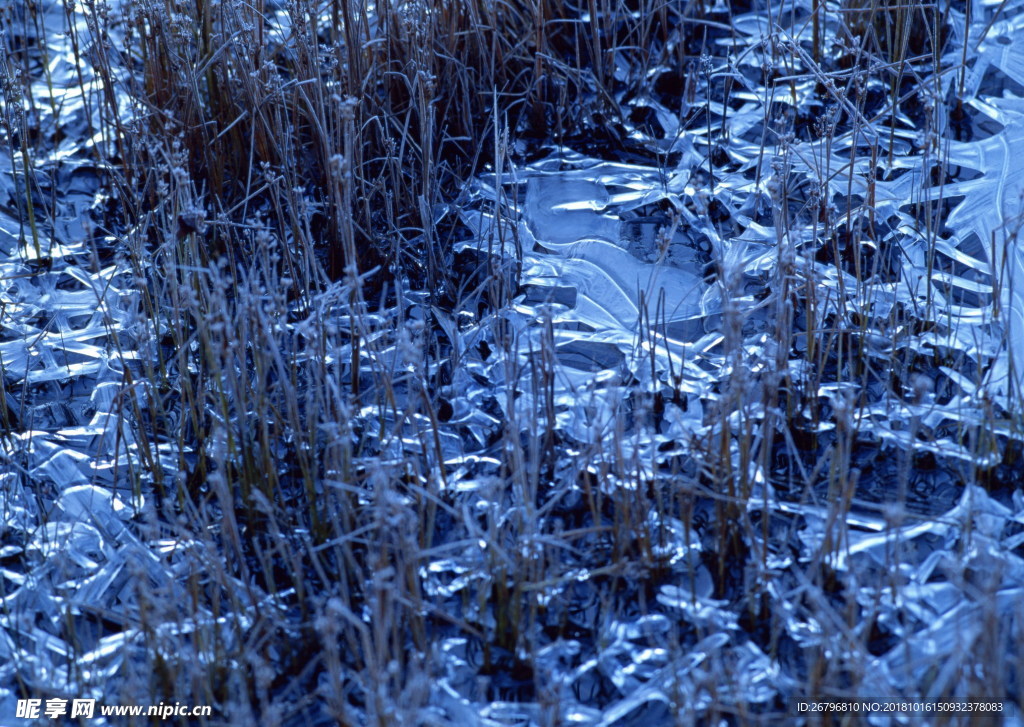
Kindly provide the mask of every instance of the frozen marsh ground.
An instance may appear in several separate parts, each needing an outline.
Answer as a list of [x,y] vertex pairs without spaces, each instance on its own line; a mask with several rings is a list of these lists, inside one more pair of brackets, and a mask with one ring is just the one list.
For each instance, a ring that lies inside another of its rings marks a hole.
[[[91,698],[104,705],[208,704],[212,715],[174,720],[207,725],[1018,724],[1021,720],[1020,656],[1024,630],[1024,434],[1020,394],[1024,355],[1024,257],[1020,245],[1024,3],[996,3],[587,1],[421,1],[29,0],[0,7],[0,149],[0,342],[0,725],[19,724],[18,701]],[[912,705],[851,714],[863,701]],[[841,704],[825,714],[801,710],[802,701]],[[86,724],[148,724],[99,714]]]

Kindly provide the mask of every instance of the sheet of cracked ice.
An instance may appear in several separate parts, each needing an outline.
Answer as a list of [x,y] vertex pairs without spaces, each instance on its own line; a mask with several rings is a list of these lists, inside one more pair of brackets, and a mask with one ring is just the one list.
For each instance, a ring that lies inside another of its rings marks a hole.
[[[595,431],[613,424],[600,413],[605,409],[593,391],[637,368],[636,361],[650,345],[642,342],[656,340],[655,353],[660,359],[674,358],[676,367],[683,367],[682,347],[693,344],[692,335],[704,336],[704,320],[720,308],[716,290],[702,283],[698,264],[677,268],[637,258],[620,232],[621,222],[602,213],[604,187],[588,180],[545,176],[532,177],[526,185],[526,216],[514,226],[512,237],[506,244],[524,248],[520,281],[526,292],[515,301],[513,309],[519,323],[517,347],[521,375],[526,382],[542,351],[555,349],[558,361],[555,396],[560,413],[559,428],[581,441],[592,441]],[[493,215],[466,213],[466,218],[482,240],[495,232]],[[536,411],[534,398],[527,394],[516,399],[522,416]]]

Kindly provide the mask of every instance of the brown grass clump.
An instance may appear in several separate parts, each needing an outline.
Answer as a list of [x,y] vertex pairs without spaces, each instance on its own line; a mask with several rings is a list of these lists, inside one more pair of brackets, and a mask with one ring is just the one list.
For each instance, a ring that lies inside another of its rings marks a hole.
[[[946,25],[947,17],[939,5],[928,3],[909,3],[898,0],[846,0],[841,7],[847,32],[855,39],[859,39],[863,50],[873,56],[900,67],[909,60],[932,57],[937,68],[947,30]],[[947,13],[949,6],[948,2],[945,6]]]
[[[163,2],[144,0],[134,10],[134,46],[141,68],[137,97],[145,104],[145,144],[134,145],[134,169],[150,169],[177,155],[213,220],[204,247],[214,256],[224,251],[249,249],[229,224],[267,211],[279,236],[290,239],[293,256],[315,254],[330,279],[339,279],[348,261],[364,270],[395,265],[427,275],[431,289],[443,283],[443,242],[431,238],[436,208],[458,183],[494,156],[495,126],[519,128],[524,121],[540,137],[564,132],[580,119],[566,102],[590,92],[599,106],[609,95],[579,66],[602,54],[598,30],[583,29],[561,3],[417,2],[287,2],[281,7],[263,3]],[[137,206],[140,215],[158,199],[159,189],[151,178]],[[412,250],[403,243],[424,232],[428,243]],[[173,141],[175,149],[151,148],[152,140]],[[569,111],[548,119],[552,101]]]

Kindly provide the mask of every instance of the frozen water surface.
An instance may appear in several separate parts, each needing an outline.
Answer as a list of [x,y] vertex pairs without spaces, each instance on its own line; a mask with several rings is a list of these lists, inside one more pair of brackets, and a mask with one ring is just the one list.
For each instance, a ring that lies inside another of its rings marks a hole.
[[[855,134],[847,105],[824,103],[813,59],[790,44],[807,39],[811,2],[797,2],[789,15],[739,14],[719,42],[733,48],[699,73],[719,90],[684,101],[655,91],[674,68],[651,65],[649,94],[619,98],[630,140],[649,157],[628,162],[552,147],[546,157],[471,180],[454,210],[471,235],[457,249],[487,260],[507,295],[442,311],[424,291],[401,289],[402,310],[365,315],[373,334],[323,353],[337,380],[372,386],[381,371],[392,377],[390,408],[365,404],[343,424],[383,444],[368,469],[406,460],[419,462],[444,517],[464,521],[466,532],[440,531],[413,570],[431,613],[444,612],[427,655],[432,675],[423,723],[470,725],[654,725],[728,711],[772,718],[804,694],[811,660],[845,685],[841,698],[914,700],[976,696],[984,669],[1007,675],[995,695],[1006,723],[1019,722],[1016,645],[1024,586],[1020,384],[1024,363],[1024,258],[1017,235],[1024,176],[1020,162],[1023,5],[1009,1],[969,19],[951,5],[942,94],[960,94],[979,136],[958,138],[945,119],[897,110],[895,127],[868,117]],[[196,574],[222,557],[205,538],[153,536],[153,491],[127,486],[143,460],[173,473],[196,452],[136,440],[123,412],[145,404],[143,278],[115,254],[124,241],[95,227],[111,192],[105,159],[114,157],[97,111],[105,80],[73,62],[66,24],[96,53],[85,16],[49,2],[23,38],[42,32],[50,55],[30,90],[40,99],[56,88],[61,104],[37,104],[35,121],[51,135],[31,162],[36,186],[61,204],[29,235],[23,195],[25,158],[0,173],[0,341],[6,425],[0,483],[0,721],[25,689],[112,701],[147,632],[136,595],[138,583],[154,583],[189,604]],[[511,562],[552,565],[526,585],[539,614],[534,654],[506,654],[505,667],[533,659],[532,690],[520,691],[511,667],[483,674],[474,633],[497,631],[499,568]],[[263,643],[268,612],[288,623],[293,593],[264,594],[253,583],[229,581],[236,592],[217,610],[202,608],[154,626],[161,635],[199,635],[213,643]],[[390,335],[410,322],[451,349],[418,380],[417,340]],[[606,562],[611,528],[647,548],[652,561]],[[507,492],[505,477],[517,456],[536,464],[530,490]],[[480,524],[531,519],[538,532],[507,527],[508,541],[488,542]],[[381,511],[401,527],[412,496],[394,494]],[[289,42],[288,14],[275,5],[268,16],[276,43]],[[322,308],[343,322],[347,289],[324,292]],[[759,80],[783,54],[788,78],[771,93]],[[437,403],[433,416],[399,414],[416,396]],[[726,530],[743,542],[724,561],[716,551]],[[607,503],[624,493],[636,509],[609,515]],[[949,198],[948,213],[928,220],[929,203]],[[913,717],[875,714],[873,724],[903,724]],[[878,74],[865,80],[865,93],[886,95]],[[952,178],[937,183],[935,149]],[[128,124],[132,109],[126,94],[116,105]],[[377,628],[370,612],[343,617]],[[348,493],[353,485],[334,478],[323,485]],[[219,432],[209,447],[227,447]]]

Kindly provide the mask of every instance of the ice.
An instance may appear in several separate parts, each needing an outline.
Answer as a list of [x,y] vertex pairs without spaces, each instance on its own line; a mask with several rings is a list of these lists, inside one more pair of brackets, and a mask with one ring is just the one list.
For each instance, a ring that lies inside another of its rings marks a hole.
[[608,201],[608,192],[603,184],[545,174],[528,180],[524,216],[526,225],[539,247],[554,253],[534,267],[543,271],[533,282],[547,281],[548,285],[571,286],[577,291],[575,311],[588,319],[583,321],[603,328],[613,323],[624,328],[636,330],[641,319],[657,324],[687,320],[705,315],[701,302],[704,290],[701,279],[692,273],[660,263],[640,261],[618,243],[622,225],[619,220],[602,213]]
[[606,186],[599,182],[552,174],[531,177],[527,183],[525,214],[529,226],[537,240],[548,247],[570,244],[585,238],[601,237],[618,240],[620,223],[618,219],[601,214],[609,202],[609,195]]

